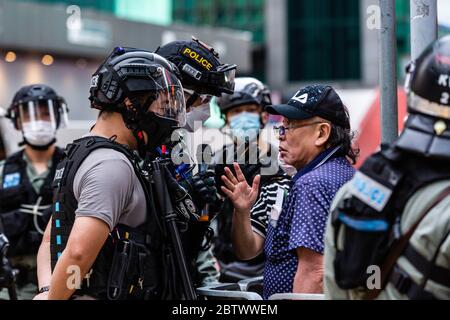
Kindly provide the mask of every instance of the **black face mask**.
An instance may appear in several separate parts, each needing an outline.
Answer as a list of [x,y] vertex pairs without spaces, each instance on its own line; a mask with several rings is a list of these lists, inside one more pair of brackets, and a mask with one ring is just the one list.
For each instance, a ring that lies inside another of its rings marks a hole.
[[[143,108],[140,103],[135,97],[130,101],[137,107],[134,109],[126,109],[121,112],[124,121],[126,125],[133,133],[137,142],[137,150],[141,158],[145,159],[147,152],[154,153],[156,148],[165,142],[169,140],[173,131],[178,128],[177,125],[177,121],[160,117],[153,112],[149,111],[145,112],[141,111],[149,108]],[[157,98],[151,95],[144,104],[146,106],[150,106],[152,102]],[[147,133],[147,143],[145,143],[143,132]]]
[[148,137],[148,141],[145,145],[145,150],[138,150],[141,155],[141,152],[147,153],[145,152],[154,152],[157,147],[166,142],[170,140],[171,135],[174,130],[177,129],[177,122],[173,120],[162,118],[156,115],[152,112],[146,112],[140,120],[138,124],[139,128],[146,133]]

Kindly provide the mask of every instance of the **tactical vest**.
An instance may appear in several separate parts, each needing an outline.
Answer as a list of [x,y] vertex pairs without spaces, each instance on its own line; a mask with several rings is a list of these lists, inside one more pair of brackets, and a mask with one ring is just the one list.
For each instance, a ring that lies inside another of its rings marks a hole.
[[[394,242],[399,239],[405,230],[400,230],[400,223],[405,206],[412,195],[420,189],[432,183],[450,179],[450,167],[447,160],[437,160],[391,148],[373,155],[366,160],[349,184],[350,197],[343,198],[332,213],[332,223],[334,230],[334,243],[336,250],[336,255],[334,260],[335,278],[336,282],[341,289],[349,289],[366,288],[367,279],[370,275],[367,271],[369,266],[381,266]],[[397,289],[400,293],[408,295],[411,299],[424,298],[433,298],[432,294],[423,290],[416,285],[407,274],[397,264],[390,276],[389,280]],[[410,244],[402,254],[418,271],[430,268],[435,271],[429,275],[443,285],[450,286],[450,270],[428,265],[430,264]],[[338,246],[338,240],[343,231],[343,244]]]
[[52,204],[52,190],[51,185],[57,165],[62,157],[63,153],[61,149],[56,148],[52,158],[52,165],[49,171],[48,175],[38,193],[34,189],[27,174],[27,164],[23,157],[24,150],[18,152],[7,158],[3,170],[2,179],[0,187],[0,232],[2,224],[4,231],[10,242],[9,256],[16,256],[28,254],[36,254],[42,239],[42,235],[37,229],[44,230],[48,222],[51,213],[50,209],[43,212],[43,216],[36,216],[30,213],[20,211],[21,205],[28,205],[28,210],[32,210],[30,205],[48,206]]
[[[96,298],[113,300],[124,299],[159,299],[161,295],[160,286],[162,279],[160,240],[160,234],[156,226],[154,215],[147,214],[146,222],[136,228],[118,224],[109,235],[93,265],[76,294],[86,294]],[[53,270],[66,245],[75,220],[75,212],[78,206],[73,190],[73,182],[78,169],[87,156],[95,150],[102,148],[112,149],[122,153],[129,159],[142,186],[146,197],[147,212],[152,212],[153,206],[150,200],[150,194],[149,187],[138,165],[140,159],[128,148],[109,139],[92,136],[76,140],[66,148],[64,158],[58,166],[53,183],[54,191],[51,232],[51,266]]]

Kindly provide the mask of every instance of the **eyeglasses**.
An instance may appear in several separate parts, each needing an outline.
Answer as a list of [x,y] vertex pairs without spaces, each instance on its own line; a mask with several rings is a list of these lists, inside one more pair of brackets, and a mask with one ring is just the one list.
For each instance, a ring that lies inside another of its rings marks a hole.
[[313,123],[294,125],[290,125],[286,127],[282,125],[283,126],[277,126],[273,127],[274,130],[276,135],[279,137],[284,136],[286,135],[286,131],[288,130],[300,128],[323,123],[327,123],[325,122],[313,122]]

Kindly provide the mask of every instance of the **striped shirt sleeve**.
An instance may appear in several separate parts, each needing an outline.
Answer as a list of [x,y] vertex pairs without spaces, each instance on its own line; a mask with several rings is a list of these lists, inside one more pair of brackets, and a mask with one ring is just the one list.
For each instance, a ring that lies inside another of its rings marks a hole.
[[266,234],[268,219],[272,208],[276,201],[278,192],[280,188],[287,192],[290,186],[290,181],[288,177],[283,177],[262,187],[258,198],[251,210],[251,224],[254,232],[260,235],[265,238]]

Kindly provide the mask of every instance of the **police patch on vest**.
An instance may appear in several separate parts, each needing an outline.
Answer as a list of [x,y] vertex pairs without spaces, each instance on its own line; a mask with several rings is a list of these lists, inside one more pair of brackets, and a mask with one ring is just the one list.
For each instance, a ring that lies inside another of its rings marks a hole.
[[20,184],[20,180],[21,176],[19,172],[15,172],[15,173],[6,174],[3,180],[3,189],[12,188],[12,187],[16,187]]
[[91,80],[90,84],[90,88],[97,88],[98,86],[99,75],[96,75],[92,77]]
[[205,68],[209,71],[212,69],[213,65],[205,58],[195,51],[187,47],[185,47],[184,49],[183,47],[182,54],[185,56],[195,61],[199,64]]
[[54,181],[61,179],[63,176],[64,171],[65,167],[64,166],[63,168],[56,170],[55,174]]
[[379,212],[383,210],[389,199],[393,191],[360,172],[358,170],[350,182],[350,193],[363,202],[374,209]]

